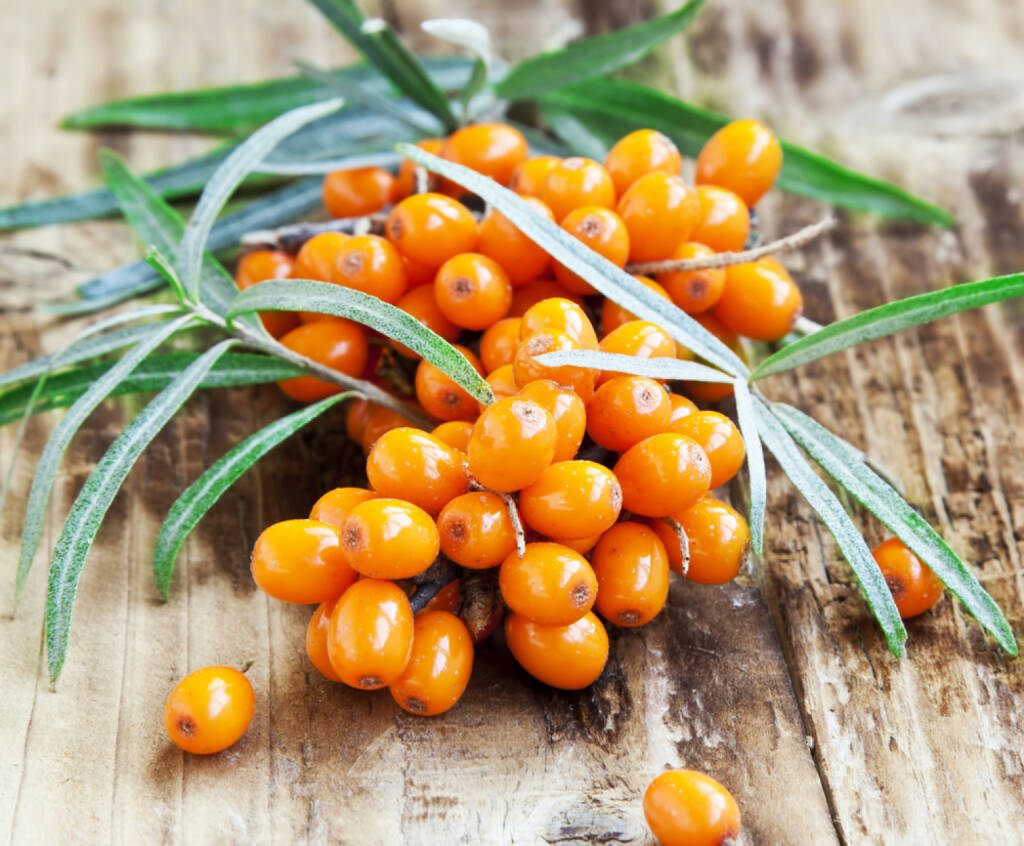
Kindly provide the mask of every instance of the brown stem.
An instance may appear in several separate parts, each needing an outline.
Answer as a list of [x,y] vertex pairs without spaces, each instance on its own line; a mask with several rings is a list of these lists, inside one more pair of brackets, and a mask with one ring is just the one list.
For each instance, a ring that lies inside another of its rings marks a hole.
[[675,534],[679,542],[681,551],[681,572],[684,577],[688,571],[690,559],[689,540],[684,528],[679,522],[669,517],[661,517],[661,521],[671,529]]
[[518,554],[520,558],[525,554],[525,533],[515,498],[509,494],[492,490],[484,486],[471,476],[471,489],[491,493],[502,499],[505,504],[516,535],[516,545]]
[[273,230],[259,230],[244,234],[240,240],[241,246],[245,249],[277,249],[290,253],[297,253],[306,242],[317,235],[329,232],[341,232],[351,234],[357,231],[364,221],[368,221],[370,234],[383,234],[387,214],[386,210],[378,213],[362,217],[332,219],[324,222],[305,222],[287,225]]

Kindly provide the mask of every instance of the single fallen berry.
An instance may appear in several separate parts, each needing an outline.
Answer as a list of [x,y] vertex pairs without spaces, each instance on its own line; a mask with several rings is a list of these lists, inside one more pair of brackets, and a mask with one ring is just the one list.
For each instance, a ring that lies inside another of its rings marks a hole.
[[225,666],[211,666],[194,671],[181,680],[168,697],[164,710],[164,723],[168,736],[182,750],[196,754],[210,754],[222,751],[238,741],[249,727],[254,711],[254,691],[247,677],[240,671]]
[[740,834],[740,813],[733,797],[721,784],[708,776],[692,770],[669,770],[655,778],[645,792],[643,803],[645,817],[653,834],[663,846],[725,846]]
[[899,538],[893,537],[879,544],[873,551],[873,555],[885,579],[901,617],[905,619],[924,613],[938,602],[943,592],[943,584],[927,565],[918,558]]

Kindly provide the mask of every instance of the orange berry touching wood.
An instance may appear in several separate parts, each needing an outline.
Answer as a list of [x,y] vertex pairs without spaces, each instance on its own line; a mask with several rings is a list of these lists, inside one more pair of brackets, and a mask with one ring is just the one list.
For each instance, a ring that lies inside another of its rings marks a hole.
[[452,499],[442,510],[437,521],[442,550],[446,556],[456,563],[472,569],[484,569],[499,565],[515,548],[516,542],[515,531],[505,500],[493,492],[470,492]]
[[[477,250],[497,262],[505,270],[512,286],[519,286],[539,277],[547,269],[550,259],[545,251],[525,235],[501,213],[492,209],[479,225]],[[524,197],[524,201],[536,212],[552,222],[554,217],[550,209],[541,201],[533,197]]]
[[731,266],[726,269],[726,285],[714,308],[714,314],[725,326],[734,332],[756,340],[769,341],[779,340],[790,332],[803,310],[802,294],[784,267],[774,258],[766,257],[755,262]]
[[711,477],[711,465],[701,447],[691,438],[671,433],[662,433],[643,440],[622,454],[613,469],[622,487],[624,508],[637,514],[655,517],[669,515],[692,506],[708,491]]
[[[750,542],[749,527],[744,517],[726,503],[706,495],[690,508],[675,514],[674,518],[687,534],[690,559],[687,571],[683,574],[678,539],[674,540],[674,547],[669,547],[670,541],[666,535],[658,531],[670,552],[670,563],[675,570],[690,580],[704,584],[722,584],[731,580],[738,575],[747,558]],[[665,530],[674,534],[666,525]]]
[[660,172],[676,176],[680,175],[682,164],[682,158],[679,151],[671,140],[657,130],[641,129],[626,135],[613,146],[606,157],[604,165],[614,183],[617,195],[621,197],[638,179],[651,172]]
[[873,555],[885,579],[901,617],[905,619],[919,615],[934,606],[942,596],[943,584],[927,565],[918,558],[899,538],[892,537],[874,548]]
[[646,438],[664,431],[671,413],[671,404],[668,394],[658,381],[644,377],[626,375],[613,377],[598,388],[587,405],[587,431],[593,441],[606,449],[622,452]]
[[571,157],[558,162],[548,172],[537,196],[549,206],[556,220],[562,220],[571,212],[583,206],[597,206],[610,209],[615,205],[616,193],[613,181],[603,166],[593,160],[582,157]]
[[465,455],[432,435],[412,427],[400,427],[383,434],[372,447],[366,462],[366,474],[371,486],[380,496],[405,499],[435,516],[451,499],[464,493],[468,488],[470,479],[465,464]]
[[[621,217],[610,209],[587,204],[570,212],[562,220],[561,227],[579,240],[586,246],[620,268],[624,266],[630,254],[630,235]],[[583,295],[594,293],[592,286],[581,277],[555,260],[553,266],[556,278],[565,288]]]
[[696,161],[696,183],[721,186],[736,193],[751,209],[774,183],[782,165],[782,150],[778,139],[760,122],[752,120],[737,120],[719,129],[705,144]]
[[407,285],[405,266],[401,256],[392,244],[382,237],[374,235],[353,236],[341,244],[337,252],[332,279],[334,283],[366,293],[392,304],[398,301],[406,291]]
[[745,454],[745,445],[739,430],[731,419],[722,414],[712,411],[701,411],[686,416],[672,424],[668,430],[693,438],[703,449],[711,464],[711,488],[716,488],[732,479],[743,465]]
[[221,666],[211,666],[194,671],[181,680],[168,697],[164,710],[164,723],[168,736],[180,749],[195,754],[210,754],[222,751],[240,739],[250,724],[254,710],[254,692],[251,684],[244,674],[232,668]]
[[591,461],[574,460],[553,463],[543,471],[538,479],[520,492],[519,505],[523,521],[534,530],[556,540],[576,540],[590,537],[606,530],[614,524],[622,508],[622,495],[620,483],[612,471],[600,464]]
[[750,214],[746,205],[738,195],[728,189],[713,185],[698,185],[696,189],[700,208],[699,222],[690,235],[690,240],[704,244],[717,252],[738,251],[743,249],[749,236],[750,226]]
[[411,502],[393,498],[378,498],[357,505],[349,514],[341,530],[341,547],[350,566],[363,576],[378,579],[394,579],[409,578],[426,570],[435,560],[440,548],[440,540],[436,524],[427,512]]
[[[287,333],[280,340],[285,347],[322,365],[352,377],[361,377],[368,361],[369,351],[364,332],[361,326],[351,321],[339,318],[326,318],[301,325]],[[300,376],[278,382],[282,391],[291,398],[299,401],[312,402],[342,392],[342,386],[311,376]]]
[[481,338],[480,345],[480,359],[485,371],[490,374],[500,367],[512,364],[520,339],[520,330],[522,319],[517,317],[509,317],[500,320],[488,327]]
[[406,711],[421,716],[431,716],[443,713],[453,707],[463,695],[471,675],[474,653],[474,645],[464,623],[454,614],[439,609],[417,616],[414,621],[414,632],[410,658],[403,673],[388,686],[396,703]]
[[307,655],[314,666],[324,677],[333,682],[342,682],[341,678],[335,671],[330,662],[328,651],[328,636],[330,619],[338,599],[336,599],[321,604],[314,613],[307,627],[306,638],[306,647]]
[[440,155],[444,158],[472,169],[504,185],[508,184],[518,166],[527,160],[529,152],[526,140],[520,131],[508,125],[497,123],[482,123],[464,127],[451,134],[444,142]]
[[406,594],[391,581],[368,578],[357,582],[340,597],[331,616],[328,631],[328,654],[332,667],[343,682],[358,689],[369,690],[385,687],[397,679],[405,669],[410,659],[414,629],[413,613]]
[[652,172],[638,179],[619,200],[617,211],[629,234],[629,260],[637,262],[660,260],[669,257],[677,244],[687,239],[699,221],[700,207],[696,192],[679,177],[660,172]]
[[365,167],[339,170],[328,173],[324,178],[322,192],[324,205],[331,216],[337,218],[360,217],[378,211],[391,202],[395,179],[391,173],[379,167]]
[[654,836],[665,846],[722,846],[738,837],[740,829],[740,814],[732,795],[714,779],[692,770],[670,770],[655,778],[645,792],[643,804],[646,820]]
[[521,398],[535,402],[551,414],[556,426],[557,436],[553,461],[558,462],[570,460],[576,455],[586,430],[586,406],[576,393],[549,380],[536,380],[524,386],[518,393]]
[[664,606],[668,595],[670,571],[666,549],[656,533],[641,523],[628,521],[618,523],[602,535],[592,555],[594,569],[598,582],[596,609],[606,620],[621,626],[636,626],[646,624],[656,616]]
[[[443,421],[475,419],[478,411],[477,401],[444,372],[426,360],[422,360],[418,365],[415,377],[415,388],[418,401],[431,416]],[[458,349],[482,376],[482,367],[476,355],[464,347],[456,345]]]
[[[706,312],[717,303],[725,287],[726,279],[726,272],[724,268],[705,268],[693,270],[658,273],[657,278],[663,285],[674,303],[681,309],[690,314]],[[679,244],[668,258],[675,260],[686,260],[711,257],[715,250],[703,244],[690,241]]]
[[522,615],[509,613],[505,621],[505,635],[510,650],[517,661],[526,671],[540,681],[553,687],[571,690],[587,687],[599,677],[607,661],[609,644],[606,629],[591,611],[575,622],[564,626],[550,626],[537,623]]
[[342,549],[340,531],[337,527],[316,521],[299,519],[278,522],[264,530],[255,543],[251,560],[251,571],[256,584],[267,594],[282,601],[300,604],[315,604],[335,599],[355,581],[357,575],[348,563]]
[[589,563],[579,554],[561,544],[553,543],[527,543],[523,557],[513,550],[500,565],[499,584],[505,602],[513,612],[545,625],[567,625],[579,619],[591,609],[597,596],[597,580]]
[[393,207],[387,218],[386,233],[388,238],[404,256],[427,267],[437,268],[450,258],[461,253],[471,252],[475,248],[477,236],[477,224],[469,210],[456,200],[437,193],[413,194]]
[[329,524],[338,528],[342,526],[350,511],[361,502],[376,498],[378,494],[373,491],[356,487],[340,487],[328,491],[317,500],[310,512],[309,519]]
[[468,455],[470,472],[484,487],[501,492],[516,491],[535,481],[552,460],[557,439],[557,431],[553,417],[537,403],[515,397],[508,397],[497,401],[486,408],[477,420],[469,442]]
[[479,253],[463,253],[455,256],[445,262],[438,271],[434,285],[435,298],[441,311],[450,321],[465,329],[483,330],[507,315],[512,299],[512,289],[505,272],[497,262]]

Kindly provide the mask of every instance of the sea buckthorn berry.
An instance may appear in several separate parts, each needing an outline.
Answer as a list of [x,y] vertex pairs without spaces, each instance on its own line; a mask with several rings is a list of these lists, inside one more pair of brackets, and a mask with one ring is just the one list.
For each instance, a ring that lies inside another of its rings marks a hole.
[[[746,353],[737,334],[729,329],[715,316],[714,312],[707,312],[693,316],[695,320],[729,347],[739,358],[745,362],[747,358]],[[724,383],[698,382],[684,381],[682,384],[687,393],[696,400],[706,403],[715,403],[733,394],[732,384]]]
[[597,611],[607,620],[621,626],[639,626],[650,622],[664,607],[668,595],[670,572],[666,549],[656,533],[641,523],[628,521],[619,523],[604,533],[593,552],[593,565],[598,584]]
[[654,517],[666,516],[691,507],[708,491],[711,477],[711,464],[702,448],[692,438],[672,433],[661,433],[641,441],[622,454],[613,469],[622,487],[624,508],[637,514]]
[[335,599],[356,580],[357,574],[348,563],[343,553],[339,528],[313,520],[287,520],[273,524],[263,531],[255,543],[251,560],[251,571],[256,584],[266,593],[278,600],[300,604],[315,604]]
[[563,626],[551,626],[537,623],[522,615],[510,613],[505,620],[505,633],[508,646],[515,659],[530,675],[549,686],[570,690],[583,689],[598,679],[607,661],[609,644],[606,629],[594,613],[590,612],[573,623]]
[[370,451],[366,465],[367,477],[374,490],[384,497],[402,498],[418,506],[434,516],[452,499],[464,493],[468,489],[470,480],[465,464],[465,455],[431,435],[415,428],[402,427],[391,430],[380,437]]
[[586,538],[578,539],[560,539],[558,542],[580,554],[585,555],[591,551],[598,543],[603,533],[599,533]]
[[582,296],[565,288],[554,281],[549,279],[537,279],[518,287],[514,287],[512,303],[508,317],[522,317],[529,308],[542,300],[559,297],[565,298],[581,306],[584,302]]
[[325,523],[340,528],[350,512],[354,507],[362,502],[377,498],[378,494],[374,491],[356,487],[340,487],[328,491],[317,500],[310,512],[309,519]]
[[343,681],[331,665],[328,653],[328,636],[330,619],[338,599],[336,599],[321,604],[314,613],[307,627],[306,638],[306,649],[307,655],[314,666],[324,677],[333,682]]
[[[396,203],[408,196],[415,190],[415,170],[417,166],[411,159],[403,158],[399,168],[398,175],[392,187],[391,201]],[[415,143],[417,147],[433,155],[440,155],[445,139],[437,138],[426,138]],[[428,181],[436,181],[432,174],[428,174]]]
[[571,157],[562,160],[549,170],[537,196],[548,205],[557,220],[563,220],[570,212],[585,206],[596,206],[608,209],[614,208],[616,195],[614,183],[602,165],[590,159],[582,157]]
[[342,232],[324,232],[314,236],[304,243],[297,254],[290,275],[295,278],[311,279],[326,282],[332,282],[334,267],[339,249],[351,236]]
[[698,185],[696,190],[700,208],[700,219],[690,236],[690,240],[704,244],[717,252],[738,251],[743,249],[749,236],[750,228],[750,213],[744,201],[736,194],[728,189],[713,185]]
[[684,417],[668,427],[668,430],[693,438],[703,449],[711,464],[711,488],[716,488],[732,479],[743,465],[745,454],[745,445],[739,430],[729,417],[714,411],[699,411]]
[[[500,399],[514,396],[520,391],[515,379],[513,364],[499,366],[487,376],[486,380],[495,398]],[[482,411],[486,404],[481,403],[478,408]]]
[[524,386],[518,393],[521,398],[535,402],[551,414],[556,426],[557,436],[553,461],[558,462],[571,460],[578,451],[586,429],[586,406],[576,393],[549,380],[536,380]]
[[[579,240],[585,245],[618,267],[624,267],[630,253],[630,236],[622,219],[611,209],[586,204],[570,212],[562,220],[561,227]],[[593,287],[581,277],[555,260],[553,266],[556,279],[568,290],[584,295],[595,293]]]
[[873,555],[885,579],[901,617],[905,619],[919,615],[934,606],[942,596],[943,584],[927,565],[898,538],[892,537],[874,548]]
[[388,686],[395,702],[406,711],[421,716],[432,716],[446,712],[456,704],[466,690],[473,664],[474,644],[463,622],[454,614],[438,609],[415,617],[411,655],[404,672]]
[[[438,307],[432,287],[422,286],[411,289],[397,301],[396,306],[449,342],[455,341],[460,332],[460,328],[446,317]],[[409,358],[419,359],[420,355],[398,341],[392,341],[392,345],[397,352]]]
[[374,235],[352,236],[339,247],[336,257],[332,279],[334,283],[372,295],[392,304],[398,301],[406,291],[407,285],[405,267],[401,256],[392,244],[382,237]]
[[414,261],[403,255],[403,264],[405,268],[408,288],[412,289],[423,286],[431,286],[431,291],[436,275],[436,268],[431,267]]
[[531,334],[520,343],[513,365],[515,380],[520,387],[524,387],[531,382],[542,379],[552,381],[577,393],[583,401],[587,402],[593,393],[596,374],[594,370],[573,365],[547,366],[536,361],[536,357],[545,353],[564,350],[579,350],[583,347],[575,340],[566,334],[549,330],[543,330]]
[[784,267],[775,258],[765,257],[755,262],[731,266],[726,269],[726,285],[714,309],[715,315],[732,331],[756,340],[769,341],[779,340],[791,331],[803,309],[802,294]]
[[470,492],[452,499],[442,510],[437,521],[441,539],[441,551],[455,563],[473,569],[484,569],[497,566],[515,549],[516,535],[507,505],[503,498],[493,492]]
[[[750,543],[749,527],[744,517],[726,503],[706,495],[690,508],[675,514],[674,518],[687,534],[690,559],[685,575],[689,580],[704,584],[724,584],[737,576],[747,557]],[[676,571],[682,574],[681,553],[677,540],[674,546],[675,556],[670,553],[670,563]],[[669,549],[669,541],[659,532]]]
[[461,253],[471,252],[475,248],[477,235],[477,224],[469,210],[456,200],[437,193],[413,194],[394,206],[388,216],[385,229],[389,240],[409,259],[430,268],[437,268],[450,258]]
[[414,619],[407,595],[393,582],[368,577],[357,582],[340,597],[331,616],[328,631],[328,653],[331,665],[344,683],[357,689],[370,690],[387,686],[401,676],[409,662],[414,634]]
[[[638,319],[636,316],[610,298],[605,298],[602,305],[601,318],[602,335],[606,335],[624,324]],[[667,301],[672,301],[669,293],[657,282],[644,276],[634,275],[634,279]]]
[[437,274],[434,287],[435,298],[442,313],[455,324],[467,329],[484,330],[505,316],[510,308],[512,297],[512,288],[502,267],[486,256],[476,253],[465,253],[453,257],[443,264]]
[[382,406],[372,406],[359,441],[365,452],[369,452],[376,440],[388,431],[400,427],[415,426],[410,420],[392,409]]
[[684,182],[680,177],[661,172],[653,172],[639,178],[619,200],[617,210],[628,232],[630,245],[629,260],[638,262],[659,260],[668,257],[677,244],[687,239],[699,220],[700,206],[695,190]]
[[486,372],[490,374],[500,367],[512,364],[520,339],[520,328],[523,318],[513,317],[500,320],[488,327],[481,338],[480,345],[480,359]]
[[210,666],[192,672],[179,682],[168,697],[164,711],[164,725],[170,739],[182,750],[195,754],[210,754],[222,751],[237,742],[247,730],[253,716],[255,699],[252,685],[244,674],[235,669],[222,666]]
[[350,566],[363,576],[379,579],[394,579],[409,578],[426,570],[436,560],[440,547],[440,537],[435,522],[425,510],[408,501],[392,498],[378,498],[360,504],[353,508],[341,529],[341,547]]
[[669,420],[666,428],[670,428],[673,423],[689,415],[699,411],[698,406],[691,400],[679,394],[671,393],[669,396],[671,406]]
[[771,187],[782,167],[782,150],[779,141],[767,127],[755,120],[737,120],[721,128],[706,142],[696,161],[696,183],[716,185],[734,191],[751,209]]
[[[443,421],[458,420],[473,420],[478,412],[477,401],[445,373],[426,360],[422,360],[418,365],[415,377],[415,388],[418,401],[431,416]],[[464,347],[456,345],[456,349],[460,351],[480,374],[483,375],[482,366],[474,353]]]
[[357,398],[349,401],[346,413],[346,432],[349,438],[357,443],[360,443],[371,412],[374,406],[367,400],[363,398]]
[[606,449],[622,452],[642,440],[663,431],[667,425],[671,410],[671,403],[667,392],[657,381],[644,377],[626,375],[612,378],[598,388],[587,405],[587,431],[593,441]]
[[529,543],[521,557],[515,549],[506,557],[500,568],[499,581],[502,597],[513,612],[545,625],[567,625],[579,619],[591,610],[597,595],[597,580],[589,563],[579,554],[558,543]]
[[[269,250],[258,250],[243,254],[238,262],[235,278],[236,285],[239,290],[245,290],[259,282],[290,277],[295,263],[290,255],[281,251]],[[295,312],[269,311],[260,313],[261,320],[268,333],[275,338],[279,338],[299,325],[299,317]]]
[[468,421],[447,421],[437,426],[431,433],[436,438],[463,453],[467,452],[469,440],[472,430],[472,423]]
[[672,141],[660,132],[649,129],[641,129],[624,136],[610,150],[603,164],[614,182],[617,195],[621,197],[638,179],[651,172],[660,172],[676,176],[680,174],[682,166],[682,158],[680,152]]
[[337,218],[360,217],[381,210],[391,202],[395,179],[391,173],[378,166],[338,170],[328,173],[324,178],[322,192],[324,205],[331,216]]
[[[674,303],[681,309],[690,314],[706,312],[718,302],[725,287],[726,279],[726,272],[724,268],[706,268],[694,270],[669,272],[657,274],[657,278],[663,285]],[[715,250],[703,244],[691,241],[679,244],[668,258],[672,260],[686,260],[711,257]]]
[[418,617],[434,611],[445,611],[455,614],[462,605],[462,597],[461,580],[457,578],[440,589],[426,604],[420,611],[415,612],[414,616]]
[[538,196],[541,192],[544,181],[552,169],[560,164],[562,159],[556,156],[537,156],[520,163],[514,171],[509,183],[510,188],[521,195]]
[[[477,250],[497,262],[506,272],[512,287],[520,286],[541,276],[548,267],[550,259],[548,253],[526,236],[500,212],[493,208],[479,224]],[[550,221],[555,221],[552,212],[543,202],[533,197],[523,197],[524,201],[537,213]]]
[[468,453],[470,473],[485,487],[502,492],[516,491],[534,482],[551,462],[557,438],[557,430],[553,419],[549,413],[536,403],[516,397],[509,397],[498,400],[487,407],[476,421],[469,445]]
[[[280,339],[283,346],[324,366],[353,377],[361,377],[368,361],[369,351],[363,329],[357,324],[341,318],[327,318],[301,325],[289,332]],[[300,376],[278,382],[282,391],[292,399],[308,402],[316,401],[341,392],[341,386],[310,376]]]
[[598,342],[596,333],[586,313],[580,305],[562,296],[543,300],[530,307],[522,317],[520,327],[520,341],[535,332],[543,330],[550,330],[568,335],[578,342],[583,349],[598,350]]
[[[639,358],[677,358],[677,346],[674,340],[658,325],[649,321],[635,320],[624,324],[604,336],[600,343],[600,351],[621,354]],[[602,371],[597,380],[598,386],[621,374],[612,371]]]
[[606,530],[614,524],[622,508],[622,489],[614,473],[602,465],[592,461],[572,460],[552,464],[543,471],[538,479],[520,492],[519,507],[523,521],[532,529],[555,540],[576,540],[590,537]]
[[740,813],[732,796],[721,784],[708,776],[692,770],[671,770],[663,773],[653,780],[645,792],[643,804],[645,817],[653,834],[663,846],[722,846],[738,837],[740,829]]
[[443,144],[441,157],[470,168],[503,185],[508,184],[518,166],[526,161],[529,153],[527,141],[520,131],[506,124],[494,123],[466,126],[452,133]]

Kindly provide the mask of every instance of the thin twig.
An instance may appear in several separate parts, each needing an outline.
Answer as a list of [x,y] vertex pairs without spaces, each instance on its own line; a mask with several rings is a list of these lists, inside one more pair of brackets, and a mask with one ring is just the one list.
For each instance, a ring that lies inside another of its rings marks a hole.
[[479,483],[476,479],[471,477],[470,489],[491,493],[501,498],[504,502],[515,532],[517,552],[520,558],[525,554],[525,533],[515,498],[507,493],[492,490]]
[[661,517],[661,521],[671,529],[679,541],[681,554],[681,573],[684,577],[688,572],[690,560],[690,553],[688,536],[682,525],[674,519],[669,517]]
[[752,249],[735,252],[724,252],[701,258],[636,263],[628,264],[625,269],[630,273],[643,274],[676,272],[725,267],[750,262],[771,254],[798,249],[834,227],[837,222],[834,217],[829,216],[821,220],[787,236]]
[[793,328],[793,332],[803,335],[809,335],[819,331],[824,328],[823,325],[802,315],[797,318]]
[[272,230],[258,230],[244,234],[240,240],[241,246],[246,249],[279,249],[289,253],[297,253],[306,242],[317,235],[329,232],[340,232],[353,234],[362,226],[369,224],[369,232],[375,234],[383,234],[386,217],[386,210],[375,214],[361,217],[334,219],[322,222],[311,223],[307,222],[288,225]]

